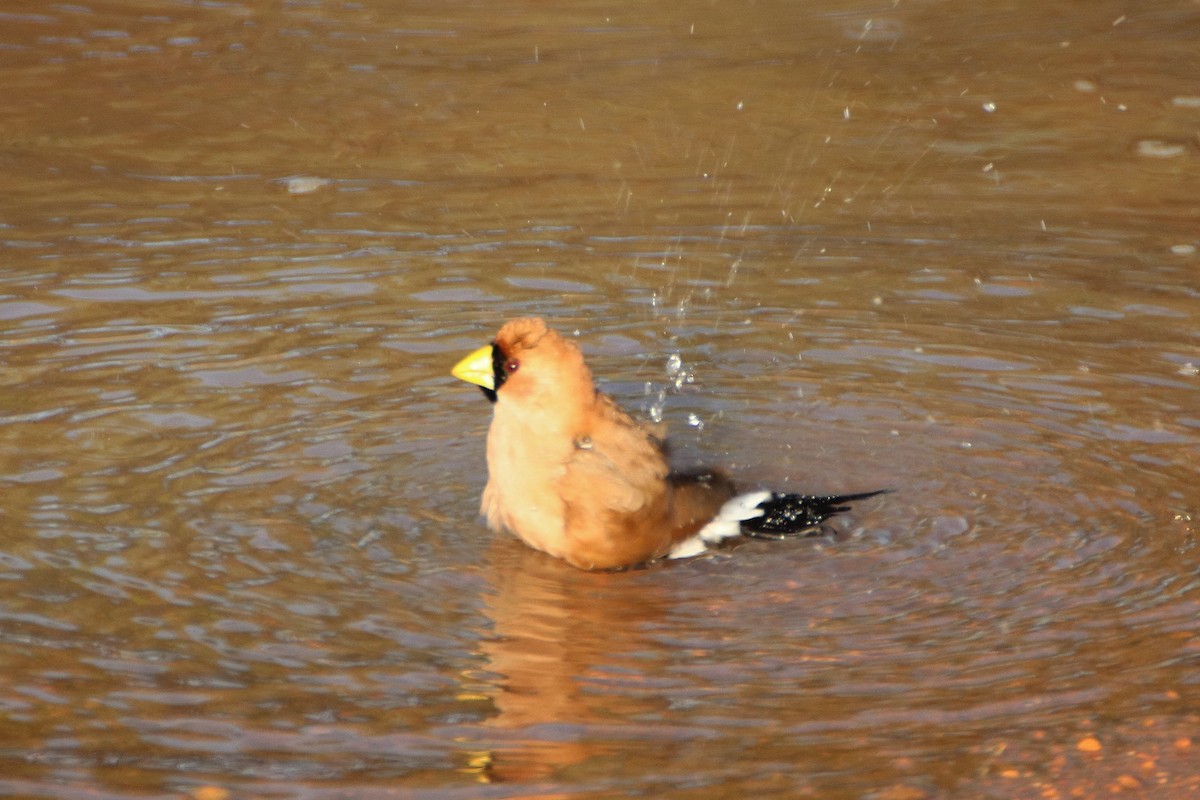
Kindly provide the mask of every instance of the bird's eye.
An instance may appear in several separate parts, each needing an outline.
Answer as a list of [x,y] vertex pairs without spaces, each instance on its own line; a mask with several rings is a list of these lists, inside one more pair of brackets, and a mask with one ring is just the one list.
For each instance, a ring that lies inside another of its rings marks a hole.
[[510,359],[505,362],[504,367],[506,374],[510,374],[516,372],[520,367],[520,361],[517,359]]

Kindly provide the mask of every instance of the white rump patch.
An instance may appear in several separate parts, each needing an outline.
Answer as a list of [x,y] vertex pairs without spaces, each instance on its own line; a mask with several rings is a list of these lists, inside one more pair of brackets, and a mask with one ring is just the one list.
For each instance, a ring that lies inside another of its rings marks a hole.
[[706,551],[709,546],[741,535],[740,523],[763,515],[764,511],[758,506],[770,498],[773,493],[764,490],[736,496],[725,503],[711,521],[693,536],[678,543],[668,554],[668,558],[684,558],[696,556]]

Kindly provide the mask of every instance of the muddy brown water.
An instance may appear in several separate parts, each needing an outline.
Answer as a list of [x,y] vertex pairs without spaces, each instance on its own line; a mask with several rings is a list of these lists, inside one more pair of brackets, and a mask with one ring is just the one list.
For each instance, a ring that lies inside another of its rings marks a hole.
[[[1015,797],[1080,787],[1103,755],[1172,742],[1176,759],[1127,778],[1167,797],[1188,785],[1186,748],[1200,726],[1200,260],[1200,7],[1193,3],[707,3],[131,2],[13,2],[0,12],[0,794],[49,798],[176,797],[225,789],[235,797]],[[721,462],[746,483],[817,492],[895,488],[895,494],[859,504],[825,541],[749,544],[727,554],[618,574],[584,574],[485,531],[476,517],[489,409],[477,391],[448,377],[448,367],[508,318],[533,312],[578,335],[604,387],[629,407],[669,422],[681,463]]]

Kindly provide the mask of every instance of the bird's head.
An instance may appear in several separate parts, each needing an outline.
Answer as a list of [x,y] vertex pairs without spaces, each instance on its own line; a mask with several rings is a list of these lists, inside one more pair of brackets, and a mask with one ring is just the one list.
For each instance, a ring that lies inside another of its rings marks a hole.
[[466,356],[453,367],[451,375],[480,387],[492,403],[501,399],[541,405],[562,404],[576,398],[582,399],[594,395],[592,377],[577,346],[549,328],[539,318],[523,318],[510,321],[501,328],[492,342]]

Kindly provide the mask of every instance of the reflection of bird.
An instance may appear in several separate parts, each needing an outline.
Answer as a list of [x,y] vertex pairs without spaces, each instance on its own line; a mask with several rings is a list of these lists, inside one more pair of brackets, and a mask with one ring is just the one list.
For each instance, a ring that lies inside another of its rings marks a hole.
[[736,537],[780,538],[814,532],[821,521],[848,508],[844,503],[873,496],[882,492],[817,497],[759,491],[738,495],[731,480],[720,471],[670,472],[660,430],[630,418],[611,398],[597,390],[579,348],[537,319],[518,319],[503,325],[492,344],[471,353],[453,368],[452,375],[481,387],[495,408],[486,446],[489,474],[481,509],[491,529],[512,531],[529,545],[587,570],[632,566],[664,556],[683,557],[704,553],[708,546]]

